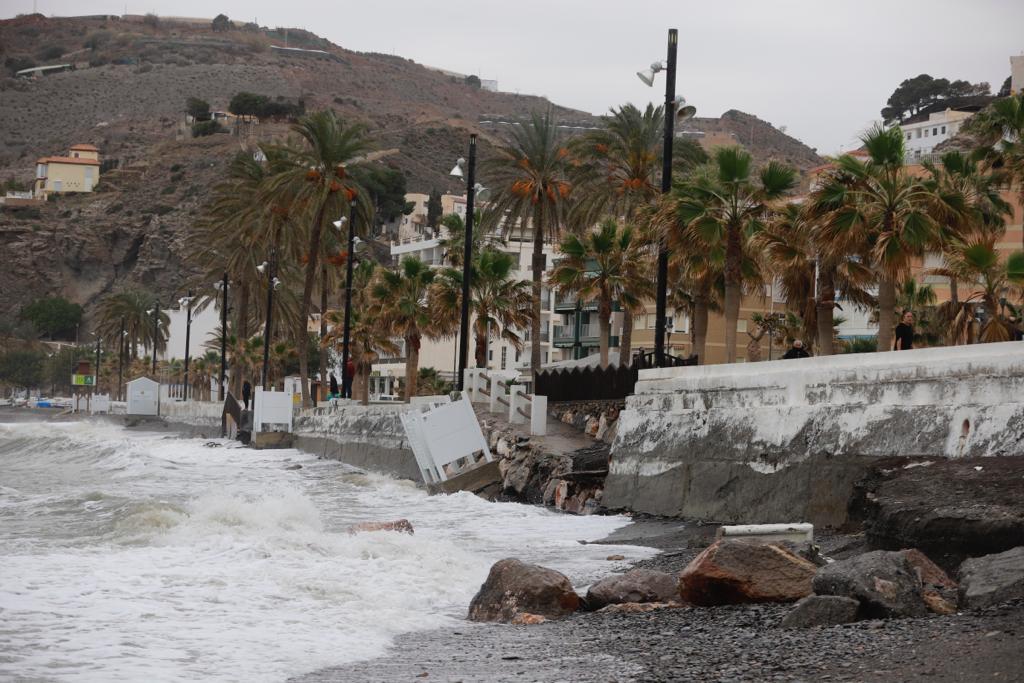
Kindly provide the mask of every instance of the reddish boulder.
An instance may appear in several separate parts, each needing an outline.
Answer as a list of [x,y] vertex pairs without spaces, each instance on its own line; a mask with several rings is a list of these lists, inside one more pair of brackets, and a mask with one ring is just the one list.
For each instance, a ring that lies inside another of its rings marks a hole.
[[396,531],[410,534],[414,534],[414,529],[410,522],[404,518],[398,520],[383,522],[364,522],[355,524],[348,527],[348,533],[353,534],[361,532],[384,531]]
[[764,602],[793,602],[811,594],[811,585],[817,566],[781,545],[734,539],[720,539],[703,551],[679,575],[679,592],[684,601],[703,606]]
[[493,565],[486,580],[470,604],[468,618],[472,621],[516,622],[517,617],[522,620],[527,618],[519,615],[529,614],[548,618],[558,618],[575,612],[580,607],[580,599],[566,576],[554,570],[525,563],[515,559],[503,559]]
[[677,580],[669,573],[646,569],[634,569],[622,574],[616,574],[600,580],[589,588],[586,599],[588,609],[597,610],[611,604],[634,603],[664,603],[679,600]]
[[899,552],[906,558],[917,574],[922,586],[922,597],[929,610],[938,614],[948,615],[955,612],[958,600],[958,583],[950,578],[945,571],[933,562],[923,553],[916,549],[908,549]]

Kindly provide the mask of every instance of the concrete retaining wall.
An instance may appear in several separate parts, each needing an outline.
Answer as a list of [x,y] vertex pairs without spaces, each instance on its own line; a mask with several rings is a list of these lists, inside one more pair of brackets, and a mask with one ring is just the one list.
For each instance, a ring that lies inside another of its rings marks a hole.
[[635,392],[620,415],[603,502],[609,507],[735,523],[808,521],[832,526],[844,523],[849,492],[870,459],[891,455],[938,457],[1023,455],[1024,447],[1024,343],[1005,343],[869,354],[856,354],[797,360],[642,371]]
[[173,401],[163,400],[160,404],[160,416],[169,421],[200,427],[207,427],[216,428],[218,436],[220,428],[223,404],[218,402],[191,401]]
[[296,447],[357,467],[417,481],[421,480],[414,456],[408,444],[399,415],[410,406],[402,404],[365,406],[352,404],[341,406],[301,410],[295,421]]

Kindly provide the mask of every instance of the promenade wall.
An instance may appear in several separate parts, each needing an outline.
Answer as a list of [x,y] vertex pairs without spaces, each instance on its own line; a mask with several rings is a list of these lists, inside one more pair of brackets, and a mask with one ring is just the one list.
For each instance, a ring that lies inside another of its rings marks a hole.
[[603,500],[606,507],[732,523],[809,521],[835,527],[846,521],[846,508],[853,486],[871,460],[889,456],[952,458],[971,456],[1020,456],[1024,452],[1024,342],[1003,343],[739,364],[643,370],[634,395],[629,397],[619,419]]

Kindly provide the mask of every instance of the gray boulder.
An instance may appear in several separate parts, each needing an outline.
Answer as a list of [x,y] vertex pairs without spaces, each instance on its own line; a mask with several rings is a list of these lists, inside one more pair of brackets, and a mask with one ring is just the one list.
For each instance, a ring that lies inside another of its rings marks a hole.
[[800,600],[781,622],[781,628],[805,628],[817,626],[828,626],[849,623],[857,620],[860,607],[860,601],[848,597],[829,595],[811,595]]
[[587,607],[596,610],[611,604],[659,602],[659,603],[679,601],[678,584],[676,578],[668,573],[646,569],[634,569],[622,574],[618,574],[607,577],[592,585],[588,591],[586,598]]
[[518,615],[527,614],[551,618],[558,618],[576,611],[580,605],[580,599],[566,576],[554,570],[522,562],[516,559],[503,559],[493,565],[486,580],[470,604],[468,618],[473,621],[512,623]]
[[965,560],[960,568],[960,603],[963,608],[980,608],[1017,598],[1024,598],[1024,545],[996,554]]
[[922,583],[917,571],[905,554],[900,552],[874,551],[845,560],[838,561],[819,569],[812,582],[814,593],[852,598],[861,603],[861,618],[919,617],[928,615],[929,611],[922,594]]

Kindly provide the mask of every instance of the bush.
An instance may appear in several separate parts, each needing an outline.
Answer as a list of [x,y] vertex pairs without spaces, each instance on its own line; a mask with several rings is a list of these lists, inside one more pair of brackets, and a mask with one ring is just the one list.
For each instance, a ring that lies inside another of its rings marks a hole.
[[223,14],[218,14],[212,21],[211,25],[214,32],[224,32],[233,28],[233,24],[227,16]]
[[98,30],[89,35],[84,42],[83,46],[91,50],[95,51],[109,43],[113,36],[111,32],[107,30]]
[[157,215],[162,216],[174,211],[174,207],[168,205],[158,204],[152,208],[152,212]]
[[855,338],[843,341],[842,349],[842,353],[872,353],[877,351],[877,339],[873,337],[855,337]]
[[81,306],[58,297],[39,299],[24,307],[19,314],[19,318],[31,322],[41,333],[46,334],[52,338],[56,335],[66,337],[74,332],[76,326],[81,323],[83,310]]
[[192,137],[200,137],[212,135],[212,134],[226,132],[226,130],[219,122],[211,120],[197,123],[192,126]]
[[44,47],[37,52],[37,57],[42,60],[47,61],[60,58],[64,53],[63,47],[54,45],[52,46]]
[[160,24],[160,20],[158,16],[152,13],[147,13],[143,19],[143,23],[148,26],[152,28],[158,28]]
[[32,68],[37,65],[34,60],[26,56],[8,56],[4,62],[4,66],[12,76],[18,71],[25,69]]
[[[201,99],[194,97],[189,97],[186,101],[186,110],[187,114],[193,117],[195,121],[199,122],[208,121],[210,118],[210,107],[209,103]],[[178,168],[172,168],[172,172],[178,170]]]

